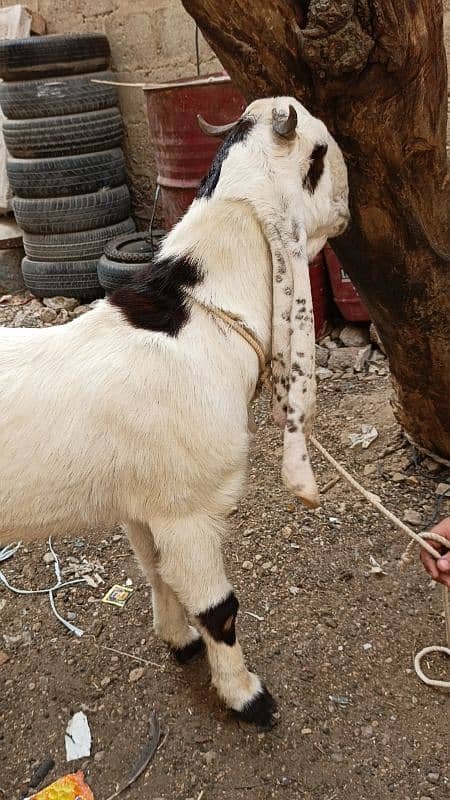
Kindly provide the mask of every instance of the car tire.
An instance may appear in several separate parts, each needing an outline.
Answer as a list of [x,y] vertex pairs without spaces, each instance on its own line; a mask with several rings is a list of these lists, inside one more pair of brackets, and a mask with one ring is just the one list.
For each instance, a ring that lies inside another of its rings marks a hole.
[[50,117],[72,114],[76,114],[101,110],[118,105],[118,94],[115,86],[93,83],[92,80],[113,80],[113,73],[106,71],[81,75],[12,82],[4,82],[0,84],[0,105],[4,116],[11,120]]
[[126,174],[123,154],[120,148],[89,154],[38,159],[23,159],[9,158],[7,162],[7,175],[13,193],[23,198],[41,198],[90,193],[101,189],[114,187],[124,183],[126,179]]
[[130,281],[139,272],[149,267],[153,260],[131,263],[123,263],[114,261],[103,255],[98,261],[97,269],[99,282],[107,294],[110,294]]
[[131,233],[135,231],[135,224],[132,218],[128,218],[118,223],[106,227],[60,234],[50,234],[44,235],[40,234],[24,233],[23,242],[26,255],[34,261],[47,261],[91,259],[100,258],[108,241],[113,238],[125,233]]
[[126,233],[110,240],[105,246],[104,254],[110,261],[126,264],[131,264],[148,263],[153,259],[154,253],[154,247],[149,232],[135,232],[133,233]]
[[104,70],[108,68],[110,59],[110,49],[107,37],[102,34],[92,33],[90,34],[52,35],[0,41],[0,77],[7,81],[11,80],[36,78],[41,76],[66,75]]
[[34,158],[57,157],[107,150],[120,146],[123,134],[123,123],[118,107],[79,114],[18,120],[6,120],[3,125],[4,140],[10,155],[17,158]]
[[89,260],[53,262],[38,262],[25,257],[22,262],[22,272],[25,284],[34,295],[41,297],[63,296],[91,300],[102,296],[104,292],[98,281],[97,270],[97,259]]
[[72,232],[104,227],[120,222],[130,215],[130,196],[127,186],[124,185],[101,191],[68,197],[29,199],[16,197],[12,200],[17,223],[26,233],[51,234]]

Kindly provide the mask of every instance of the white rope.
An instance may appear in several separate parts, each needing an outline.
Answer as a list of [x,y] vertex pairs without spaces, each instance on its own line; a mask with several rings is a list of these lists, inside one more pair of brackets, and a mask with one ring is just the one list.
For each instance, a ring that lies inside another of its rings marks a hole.
[[[439,552],[424,539],[426,538],[449,547],[449,541],[438,534],[426,531],[418,534],[413,531],[383,505],[377,496],[367,490],[338,462],[331,455],[315,437],[311,435],[310,440],[313,445],[336,470],[343,477],[370,503],[394,525],[400,529],[436,559],[442,557]],[[447,587],[443,586],[444,615],[446,623],[447,647],[435,645],[424,648],[415,656],[414,665],[417,676],[426,684],[433,686],[450,689],[450,681],[445,681],[429,678],[422,672],[421,661],[424,656],[430,653],[441,652],[450,657],[450,613],[449,592]],[[408,563],[406,558],[409,546],[402,558],[402,563]]]

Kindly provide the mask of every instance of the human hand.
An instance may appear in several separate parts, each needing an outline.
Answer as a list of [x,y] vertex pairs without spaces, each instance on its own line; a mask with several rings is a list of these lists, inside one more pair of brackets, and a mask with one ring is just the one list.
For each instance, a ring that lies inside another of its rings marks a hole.
[[[421,550],[421,559],[424,566],[429,575],[436,581],[450,588],[450,549],[446,552],[444,546],[435,541],[430,540],[430,544],[437,550],[442,552],[442,558],[436,559],[423,548]],[[450,517],[443,520],[431,529],[431,532],[436,533],[448,540],[450,546]]]

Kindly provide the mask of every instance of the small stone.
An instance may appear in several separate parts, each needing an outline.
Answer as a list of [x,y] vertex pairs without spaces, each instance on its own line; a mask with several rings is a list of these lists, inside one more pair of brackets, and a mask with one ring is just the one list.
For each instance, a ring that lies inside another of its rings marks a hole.
[[298,587],[294,586],[290,586],[289,589],[290,594],[296,596],[294,595],[298,595],[300,590]]
[[369,476],[375,474],[377,471],[377,466],[374,464],[366,464],[364,467],[363,471],[363,475],[365,476]]
[[94,760],[96,763],[100,763],[103,759],[105,754],[105,751],[101,750],[94,754]]
[[71,313],[70,315],[73,319],[74,318],[78,317],[87,312],[91,310],[91,306],[88,304],[78,305]]
[[320,367],[326,367],[329,357],[329,350],[325,347],[316,344],[315,349],[315,354],[316,364]]
[[374,344],[385,354],[385,350],[380,337],[374,323],[371,323],[369,330],[370,341]]
[[346,348],[352,347],[361,348],[369,344],[370,340],[369,331],[367,327],[362,327],[354,325],[346,325],[341,332],[339,338]]
[[132,683],[139,681],[143,676],[145,671],[143,667],[139,667],[130,671],[128,678],[128,681]]
[[105,676],[101,681],[100,685],[103,687],[107,687],[111,682],[111,678],[107,676]]
[[54,324],[65,324],[69,319],[69,312],[65,309],[61,309],[57,316],[57,319],[56,319]]
[[0,651],[0,667],[7,663],[9,659],[9,658],[8,654],[4,651]]
[[438,784],[440,779],[440,773],[438,772],[430,772],[426,775],[426,779],[429,783],[434,784]]
[[394,472],[392,476],[392,480],[395,482],[401,482],[405,481],[407,476],[406,476],[402,473],[398,472]]
[[333,376],[333,371],[324,367],[318,367],[315,372],[316,376],[316,378],[320,381],[322,381],[327,379]]
[[253,567],[253,563],[247,560],[243,562],[242,567],[243,569],[247,570],[251,570]]
[[446,483],[443,482],[439,483],[435,490],[435,494],[437,495],[441,495],[447,492],[448,493],[446,499],[450,499],[450,483]]
[[432,474],[435,474],[441,471],[442,467],[439,463],[428,457],[425,457],[421,463],[421,466],[425,468],[429,472]]
[[72,621],[76,619],[76,613],[71,611],[68,611],[66,615],[68,620]]
[[260,566],[265,570],[269,570],[271,568],[272,564],[271,562],[265,562]]
[[372,349],[372,347],[370,344],[365,347],[359,349],[354,363],[354,368],[355,372],[362,372],[370,357]]
[[340,763],[344,760],[344,756],[343,755],[340,751],[336,751],[331,754],[331,759],[333,762]]
[[211,765],[217,758],[217,753],[214,751],[207,751],[207,752],[203,754],[203,756],[204,760],[207,765]]
[[59,311],[63,309],[67,311],[72,311],[79,305],[79,301],[74,298],[69,298],[61,296],[55,296],[57,297],[43,298],[43,304],[47,307],[57,311]]
[[418,512],[412,509],[406,509],[403,515],[403,521],[408,524],[418,527],[422,526],[422,515]]
[[281,533],[283,537],[283,538],[288,539],[292,536],[292,528],[289,526],[285,526],[281,529]]
[[371,725],[367,725],[362,728],[361,731],[363,738],[371,738],[373,735],[373,728]]
[[55,561],[55,556],[50,552],[48,552],[44,554],[43,559],[44,563],[47,565],[53,564]]
[[333,350],[330,354],[328,365],[329,369],[335,371],[344,371],[353,367],[359,352],[360,347],[346,347]]
[[307,727],[301,729],[301,735],[308,735],[312,734],[312,729]]
[[363,644],[363,649],[364,651],[368,651],[372,649],[372,644],[370,643],[367,643]]
[[45,307],[43,307],[41,312],[40,315],[42,321],[47,323],[51,323],[55,320],[57,316],[57,312],[53,309]]

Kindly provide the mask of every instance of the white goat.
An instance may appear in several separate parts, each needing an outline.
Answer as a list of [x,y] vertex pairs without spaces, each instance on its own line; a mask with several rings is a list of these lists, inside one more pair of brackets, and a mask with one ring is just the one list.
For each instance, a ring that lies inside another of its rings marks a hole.
[[[221,542],[229,513],[244,492],[249,444],[248,411],[258,380],[258,360],[251,345],[204,306],[213,306],[237,315],[260,341],[267,358],[270,352],[272,315],[272,256],[276,247],[289,247],[279,230],[293,230],[292,222],[299,219],[311,259],[330,236],[340,234],[348,220],[346,172],[341,153],[323,124],[291,97],[255,101],[246,110],[224,142],[190,209],[165,239],[154,265],[89,313],[64,326],[39,330],[0,329],[0,541],[32,540],[58,533],[73,534],[91,526],[122,523],[152,588],[154,628],[182,662],[206,645],[214,684],[226,704],[244,720],[270,726],[275,702],[256,674],[247,671],[234,628],[238,602],[223,569]],[[298,248],[298,229],[293,244]]]

